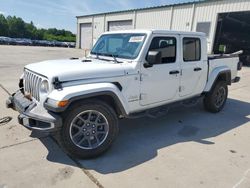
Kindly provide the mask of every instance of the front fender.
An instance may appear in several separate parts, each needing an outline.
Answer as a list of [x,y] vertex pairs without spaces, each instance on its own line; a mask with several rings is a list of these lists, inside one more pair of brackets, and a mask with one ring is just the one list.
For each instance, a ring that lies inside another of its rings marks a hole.
[[[108,95],[112,97],[119,106],[119,108],[123,108],[124,109],[120,109],[125,113],[128,114],[128,107],[124,97],[119,89],[115,84],[109,83],[94,83],[92,84],[88,84],[73,86],[65,87],[61,89],[55,90],[54,90],[48,95],[48,99],[51,99],[55,101],[69,101],[69,103],[71,103],[77,100],[86,99],[86,98],[95,97],[102,95]],[[48,104],[44,103],[46,107],[49,107]],[[57,111],[62,111],[65,109],[61,109]]]
[[[213,86],[213,85],[216,81],[218,77],[222,74],[231,74],[231,71],[229,67],[225,66],[220,66],[222,67],[218,67],[213,70],[208,76],[208,80],[206,86],[204,90],[205,92],[209,92]],[[231,82],[231,78],[230,80],[227,82]]]

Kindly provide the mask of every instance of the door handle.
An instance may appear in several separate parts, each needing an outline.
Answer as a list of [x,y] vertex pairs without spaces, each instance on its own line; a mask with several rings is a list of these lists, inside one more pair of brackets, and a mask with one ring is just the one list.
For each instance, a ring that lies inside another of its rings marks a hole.
[[196,67],[195,69],[194,67],[194,71],[201,71],[203,69],[199,67]]
[[179,74],[181,72],[177,70],[174,70],[169,72],[170,75]]

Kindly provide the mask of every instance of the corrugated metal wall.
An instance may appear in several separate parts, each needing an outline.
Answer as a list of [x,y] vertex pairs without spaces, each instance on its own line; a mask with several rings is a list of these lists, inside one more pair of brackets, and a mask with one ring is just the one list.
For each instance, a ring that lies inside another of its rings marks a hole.
[[93,34],[93,43],[95,43],[99,36],[104,32],[105,28],[105,20],[104,16],[96,16],[95,18],[94,16]]
[[141,29],[170,29],[171,20],[172,8],[170,7],[166,7],[168,8],[153,9],[151,10],[137,11],[136,16],[136,28]]
[[79,38],[80,32],[79,27],[80,23],[90,23],[94,22],[93,27],[93,42],[95,42],[102,32],[107,31],[107,26],[109,21],[129,20],[133,21],[134,28],[141,29],[168,29],[186,31],[196,31],[196,27],[197,23],[202,22],[211,22],[210,33],[208,37],[208,48],[209,54],[212,50],[212,46],[214,39],[216,30],[218,13],[228,12],[243,11],[250,11],[250,0],[217,0],[219,1],[203,2],[193,4],[183,5],[179,5],[158,8],[137,10],[130,11],[119,13],[110,13],[96,16],[86,17],[82,17],[78,18],[77,44],[79,48]]
[[193,5],[186,5],[188,6],[183,6],[175,7],[173,10],[172,25],[171,29],[181,31],[190,31],[191,24],[193,15]]

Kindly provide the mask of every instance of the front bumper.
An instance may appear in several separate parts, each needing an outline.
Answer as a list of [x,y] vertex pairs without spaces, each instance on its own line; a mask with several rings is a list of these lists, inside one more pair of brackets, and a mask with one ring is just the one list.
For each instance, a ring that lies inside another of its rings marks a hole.
[[19,112],[20,114],[18,117],[18,122],[22,125],[31,130],[35,130],[47,132],[50,132],[58,130],[62,125],[62,120],[60,116],[59,115],[52,112],[47,111],[42,105],[38,104],[37,103],[26,98],[21,91],[19,91],[11,95],[8,100],[7,98],[6,104],[7,108],[11,108]]

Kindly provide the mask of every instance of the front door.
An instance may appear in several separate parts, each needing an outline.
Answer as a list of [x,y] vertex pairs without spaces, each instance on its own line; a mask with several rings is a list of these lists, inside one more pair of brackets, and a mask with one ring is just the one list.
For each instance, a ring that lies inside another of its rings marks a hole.
[[[157,51],[161,52],[162,56],[161,63],[155,64],[151,67],[145,68],[142,64],[141,69],[141,96],[140,105],[147,105],[167,101],[175,98],[178,94],[180,78],[180,71],[179,60],[178,56],[179,36],[174,36],[164,35],[162,36],[156,36],[152,37],[151,45],[147,51]],[[147,62],[147,58],[145,58],[145,63]]]

